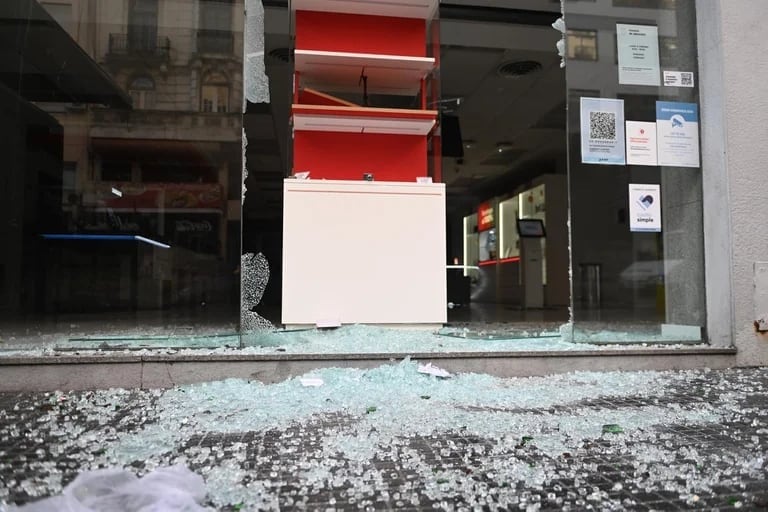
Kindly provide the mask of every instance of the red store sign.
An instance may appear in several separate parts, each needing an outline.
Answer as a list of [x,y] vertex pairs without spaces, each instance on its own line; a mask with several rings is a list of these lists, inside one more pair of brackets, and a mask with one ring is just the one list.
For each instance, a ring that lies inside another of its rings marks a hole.
[[494,211],[493,205],[487,202],[481,204],[478,209],[478,231],[484,231],[493,228],[495,224]]
[[118,183],[116,184],[101,184],[96,187],[97,206],[107,207],[117,210],[133,210],[137,209],[175,211],[183,210],[218,209],[223,208],[224,200],[221,187],[218,183],[208,184],[142,184]]

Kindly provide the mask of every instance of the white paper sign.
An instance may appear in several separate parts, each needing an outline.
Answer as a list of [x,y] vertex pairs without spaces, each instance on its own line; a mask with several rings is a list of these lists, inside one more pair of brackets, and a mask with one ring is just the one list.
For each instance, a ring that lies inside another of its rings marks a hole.
[[657,147],[656,124],[651,122],[646,122],[626,121],[626,133],[627,165],[634,165],[654,166],[658,165],[657,152]]
[[679,87],[694,88],[694,72],[668,71],[663,71],[663,85],[670,87]]
[[656,105],[657,114],[658,160],[659,166],[699,167],[699,141],[698,118],[698,105],[693,103],[663,102],[657,100]]
[[630,231],[635,232],[662,232],[660,185],[648,184],[629,184]]
[[581,162],[591,164],[614,165],[626,165],[625,144],[624,101],[616,99],[592,98],[581,97],[580,101],[581,113]]
[[657,26],[617,24],[617,42],[619,77],[619,84],[635,85],[660,86],[660,68],[658,34]]

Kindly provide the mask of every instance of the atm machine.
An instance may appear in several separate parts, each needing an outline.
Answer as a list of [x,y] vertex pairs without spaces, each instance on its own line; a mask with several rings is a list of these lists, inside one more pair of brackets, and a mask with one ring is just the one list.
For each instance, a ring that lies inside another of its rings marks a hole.
[[545,228],[542,219],[527,218],[529,219],[517,219],[517,228],[521,244],[521,266],[523,290],[523,299],[522,304],[524,309],[531,309],[544,308],[543,257],[542,239],[546,237]]

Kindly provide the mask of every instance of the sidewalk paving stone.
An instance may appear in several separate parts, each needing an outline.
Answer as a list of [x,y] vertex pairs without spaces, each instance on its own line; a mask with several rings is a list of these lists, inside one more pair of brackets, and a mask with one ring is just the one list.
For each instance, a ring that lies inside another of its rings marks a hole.
[[[58,493],[81,472],[102,467],[128,467],[140,475],[161,467],[181,462],[205,478],[211,510],[733,510],[768,510],[768,368],[673,372],[597,373],[522,379],[498,379],[487,376],[458,376],[445,380],[417,374],[413,361],[370,370],[325,370],[312,373],[326,381],[321,388],[303,388],[297,378],[269,386],[242,380],[161,390],[109,390],[89,392],[0,394],[0,501],[19,505]],[[619,424],[621,433],[603,432],[606,424]]]

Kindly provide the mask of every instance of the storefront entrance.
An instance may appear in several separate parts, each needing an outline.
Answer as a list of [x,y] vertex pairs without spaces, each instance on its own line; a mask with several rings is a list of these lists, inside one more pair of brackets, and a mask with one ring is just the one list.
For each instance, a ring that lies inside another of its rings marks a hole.
[[[472,331],[491,332],[495,337],[558,336],[565,340],[598,344],[650,342],[665,343],[699,342],[705,338],[702,177],[699,155],[696,12],[692,3],[669,0],[614,0],[611,5],[565,1],[563,34],[551,25],[560,15],[560,5],[524,2],[464,1],[441,6],[441,48],[442,178],[447,185],[448,212],[450,322]],[[562,63],[554,48],[563,35]]]
[[536,336],[559,331],[559,326],[569,321],[570,288],[568,268],[566,106],[565,71],[554,48],[561,35],[550,26],[560,16],[559,5],[544,6],[536,10],[522,10],[512,2],[492,6],[487,2],[466,2],[441,8],[440,32],[441,134],[441,171],[447,190],[449,325],[510,336]]
[[[340,325],[426,326],[436,338],[377,335],[387,348],[405,353],[423,341],[430,350],[446,350],[443,335],[601,343],[705,341],[703,194],[699,141],[698,47],[695,3],[670,0],[555,1],[497,0],[316,2],[311,0],[195,1],[190,13],[164,0],[145,12],[104,13],[60,3],[12,0],[0,36],[8,41],[8,73],[0,77],[0,128],[7,165],[4,231],[8,247],[0,263],[0,339],[12,350],[38,346],[73,352],[84,347],[207,346],[281,346],[293,323],[315,332]],[[332,341],[319,337],[317,352],[331,349]],[[568,31],[551,26],[564,14]],[[375,336],[350,328],[355,340]],[[340,303],[363,314],[347,316]],[[354,342],[342,350],[363,350]]]

